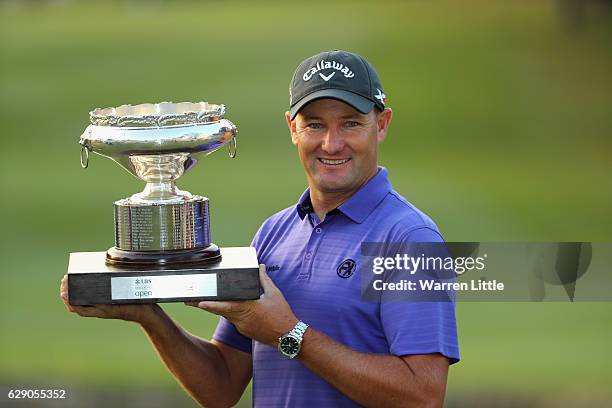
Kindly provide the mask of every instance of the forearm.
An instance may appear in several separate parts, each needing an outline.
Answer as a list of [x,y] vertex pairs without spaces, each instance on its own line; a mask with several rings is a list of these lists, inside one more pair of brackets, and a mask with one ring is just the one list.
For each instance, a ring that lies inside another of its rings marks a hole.
[[230,373],[222,355],[214,344],[199,338],[189,333],[177,325],[160,307],[156,307],[153,312],[140,324],[161,358],[169,370],[190,395],[203,406],[207,407],[220,406],[230,406],[236,402],[230,401],[239,391],[230,389],[235,382],[230,380]]
[[405,361],[401,358],[396,356],[364,353],[355,351],[337,342],[315,329],[309,328],[306,333],[298,359],[313,372],[323,378],[344,394],[361,405],[368,407],[442,407],[444,396],[446,378],[431,378],[430,373],[419,369],[415,370]]

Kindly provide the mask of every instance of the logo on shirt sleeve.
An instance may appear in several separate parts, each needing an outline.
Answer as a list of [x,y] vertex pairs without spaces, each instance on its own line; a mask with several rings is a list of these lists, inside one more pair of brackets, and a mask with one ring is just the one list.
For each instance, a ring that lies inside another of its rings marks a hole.
[[344,279],[346,279],[352,276],[355,271],[356,267],[356,263],[354,260],[350,259],[346,259],[337,267],[336,271],[338,276]]

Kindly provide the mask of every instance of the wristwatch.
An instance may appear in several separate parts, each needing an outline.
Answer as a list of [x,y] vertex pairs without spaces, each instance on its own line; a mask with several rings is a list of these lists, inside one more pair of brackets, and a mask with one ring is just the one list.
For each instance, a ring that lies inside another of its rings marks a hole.
[[298,354],[301,348],[301,344],[303,339],[304,334],[308,327],[308,325],[302,321],[298,321],[298,322],[291,331],[284,335],[279,338],[278,349],[281,355],[286,358],[291,359],[295,358]]

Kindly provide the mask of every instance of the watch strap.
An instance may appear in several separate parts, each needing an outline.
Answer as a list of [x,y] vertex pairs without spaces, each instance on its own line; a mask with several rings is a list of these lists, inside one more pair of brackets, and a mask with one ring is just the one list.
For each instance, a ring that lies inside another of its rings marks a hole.
[[294,327],[288,334],[298,338],[301,341],[306,331],[306,330],[309,326],[305,323],[301,321],[298,321]]

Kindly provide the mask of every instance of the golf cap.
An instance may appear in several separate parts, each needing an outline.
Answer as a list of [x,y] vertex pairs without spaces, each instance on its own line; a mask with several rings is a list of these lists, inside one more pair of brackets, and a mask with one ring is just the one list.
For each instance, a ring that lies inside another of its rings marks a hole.
[[328,98],[335,99],[347,103],[360,112],[365,114],[370,112],[375,105],[381,111],[385,109],[386,97],[379,76],[369,62],[360,55],[346,51],[336,50],[319,53],[307,59],[300,64],[293,75],[290,87],[290,114],[292,120],[305,105],[317,99]]

